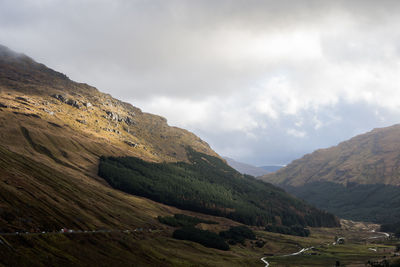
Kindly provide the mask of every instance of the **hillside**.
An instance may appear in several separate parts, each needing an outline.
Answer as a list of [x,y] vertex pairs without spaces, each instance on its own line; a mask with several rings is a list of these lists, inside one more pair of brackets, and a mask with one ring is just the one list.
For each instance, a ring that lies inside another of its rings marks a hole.
[[188,210],[198,211],[202,213],[226,217],[248,225],[265,226],[269,224],[275,224],[289,226],[295,225],[319,227],[324,226],[333,227],[338,225],[333,215],[315,209],[289,195],[282,190],[270,184],[258,180],[250,176],[243,176],[224,163],[221,159],[188,149],[190,163],[181,162],[175,163],[148,163],[133,157],[116,157],[100,158],[99,175],[107,180],[110,185],[125,192],[143,196],[170,205]]
[[263,166],[257,167],[263,169],[269,172],[270,174],[270,172],[274,172],[282,168],[283,167],[285,166],[282,165],[267,165]]
[[252,165],[237,161],[233,159],[228,157],[224,157],[228,164],[230,166],[239,172],[243,174],[246,174],[251,175],[255,177],[261,176],[265,174],[272,172],[258,167]]
[[[223,218],[200,213],[196,210],[188,211],[165,205],[140,196],[130,195],[112,188],[113,184],[98,175],[100,159],[125,157],[138,159],[150,166],[163,165],[193,165],[190,153],[199,153],[204,161],[202,167],[211,169],[211,159],[218,161],[223,172],[228,169],[233,171],[207,143],[186,130],[168,126],[166,119],[156,115],[145,113],[138,108],[118,100],[86,84],[74,82],[63,74],[48,68],[25,55],[14,52],[0,45],[0,167],[0,247],[10,249],[1,251],[0,265],[34,266],[32,259],[50,262],[52,266],[75,265],[84,262],[89,265],[87,259],[104,259],[105,266],[124,266],[126,262],[139,257],[141,265],[185,266],[193,262],[199,265],[213,265],[218,262],[226,262],[230,265],[254,265],[259,259],[243,259],[243,252],[258,255],[259,251],[246,246],[237,251],[217,252],[186,241],[178,241],[171,238],[173,229],[160,223],[156,217],[182,213],[218,222],[212,230],[218,232],[240,224],[238,218]],[[263,183],[284,200],[280,209],[287,211],[284,217],[305,218],[314,218],[320,211],[296,199],[270,184]],[[110,229],[115,234],[58,236],[56,232],[62,228],[74,229],[78,231],[88,231]],[[120,234],[123,229],[147,229],[145,233],[121,238]],[[329,219],[316,225],[332,226],[338,223],[334,216],[323,212]],[[25,236],[13,235],[3,237],[3,233],[28,232]],[[35,236],[42,231],[54,233],[49,237]],[[244,176],[234,171],[233,177],[245,181]],[[274,200],[276,196],[267,196],[262,200]],[[219,178],[234,179],[225,173]],[[273,222],[280,223],[281,218],[275,217]],[[150,234],[152,229],[157,229],[156,235]],[[306,220],[305,225],[314,225]],[[208,256],[211,250],[215,257]],[[6,239],[12,241],[9,246]],[[105,242],[109,237],[110,243]]]
[[[184,146],[189,145],[202,153],[218,156],[206,143],[193,134],[185,130],[168,126],[166,119],[161,117],[143,112],[138,108],[113,98],[109,95],[101,93],[95,88],[85,84],[73,82],[64,75],[48,68],[42,64],[37,63],[25,55],[16,53],[0,45],[0,105],[3,121],[31,121],[30,125],[25,126],[33,139],[41,145],[45,145],[54,156],[67,163],[74,165],[79,162],[79,167],[85,166],[95,174],[93,167],[97,163],[93,160],[100,154],[134,155],[158,162],[165,161],[187,160]],[[2,128],[2,138],[11,142],[2,143],[11,150],[21,152],[30,148],[20,146],[19,140],[26,140],[17,123]],[[56,144],[52,143],[53,136],[60,137],[60,131],[66,134],[65,138],[66,142],[60,142]],[[87,148],[85,157],[80,153],[76,156],[76,147],[81,145]],[[83,135],[78,141],[68,137],[75,134]],[[37,129],[44,130],[46,134],[37,133]],[[101,143],[100,147],[95,143]],[[74,157],[80,157],[81,161]]]
[[290,163],[287,167],[283,168],[275,173],[263,176],[263,180],[278,184],[299,197],[319,207],[327,210],[345,218],[381,222],[389,222],[395,220],[400,220],[399,198],[400,192],[400,125],[395,125],[390,127],[375,129],[368,133],[357,136],[334,147],[318,150]]

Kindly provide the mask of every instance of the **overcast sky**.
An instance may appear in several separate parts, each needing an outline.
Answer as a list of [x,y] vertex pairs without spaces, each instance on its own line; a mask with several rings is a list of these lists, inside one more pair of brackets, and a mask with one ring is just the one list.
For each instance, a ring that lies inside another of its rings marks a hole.
[[373,129],[398,123],[400,119],[400,1],[338,0],[334,1],[278,0],[273,1],[231,0],[190,1],[186,0],[75,0],[0,0],[0,43],[66,74],[73,80],[90,84],[145,111],[161,115],[168,119],[169,124],[189,129],[206,141],[220,154],[254,165],[285,164],[316,149],[332,146],[353,136]]

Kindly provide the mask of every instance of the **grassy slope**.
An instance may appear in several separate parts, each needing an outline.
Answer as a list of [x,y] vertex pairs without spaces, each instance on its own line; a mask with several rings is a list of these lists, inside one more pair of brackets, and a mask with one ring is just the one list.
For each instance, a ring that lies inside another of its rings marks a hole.
[[395,125],[390,127],[382,128],[357,136],[334,147],[318,150],[299,159],[294,161],[286,167],[272,174],[264,176],[263,180],[275,183],[280,185],[291,193],[320,208],[347,219],[360,220],[382,223],[388,223],[399,220],[400,216],[399,210],[392,207],[398,207],[400,190],[400,125]]
[[[169,237],[172,230],[168,228],[154,232],[112,233],[105,233],[81,235],[77,234],[40,234],[28,236],[6,236],[7,241],[11,248],[0,247],[0,265],[11,266],[94,266],[131,266],[158,266],[262,266],[260,259],[265,254],[272,254],[276,256],[267,256],[267,260],[274,266],[333,266],[338,259],[343,264],[358,263],[363,265],[370,259],[376,259],[391,255],[394,248],[392,241],[381,241],[365,242],[366,238],[376,235],[368,230],[320,228],[312,229],[310,237],[304,238],[257,231],[258,238],[267,242],[263,248],[258,248],[248,240],[245,246],[241,245],[231,246],[231,251],[222,251],[206,248],[193,242],[176,240]],[[290,257],[280,257],[279,255],[289,254],[310,246],[316,246],[318,255],[309,256],[305,255]],[[334,236],[346,237],[346,244],[339,246],[328,245],[334,240]],[[369,248],[387,248],[387,251],[372,252]]]
[[390,127],[375,129],[372,131],[355,137],[336,146],[330,148],[318,150],[299,159],[294,161],[287,166],[274,173],[263,176],[263,180],[279,184],[284,184],[293,186],[297,186],[312,182],[321,181],[327,181],[344,184],[351,182],[362,184],[373,184],[378,183],[395,185],[396,186],[400,185],[400,125],[395,125]]
[[[210,216],[183,211],[141,198],[127,195],[106,186],[99,181],[74,170],[61,172],[33,160],[29,157],[20,155],[1,147],[0,151],[1,185],[0,189],[2,218],[1,227],[11,230],[51,230],[63,227],[90,229],[106,228],[133,229],[138,227],[158,229],[157,233],[136,233],[130,234],[112,233],[85,235],[58,235],[4,236],[13,249],[0,245],[0,264],[7,266],[74,266],[78,265],[91,266],[95,263],[100,266],[126,266],[127,261],[136,266],[191,266],[195,265],[206,266],[260,266],[260,259],[264,253],[283,254],[295,252],[302,247],[328,242],[333,239],[333,235],[338,235],[337,229],[312,230],[312,235],[308,239],[263,232],[258,232],[259,237],[268,243],[262,248],[257,248],[252,244],[233,246],[230,251],[226,252],[206,248],[193,242],[173,240],[171,236],[173,229],[159,224],[155,217],[159,215],[170,215],[174,213],[183,213],[200,217],[209,220],[218,221],[219,225],[201,226],[214,231],[225,230],[236,223],[223,218]],[[366,260],[376,256],[367,251],[368,246],[364,246],[358,255],[346,256],[348,262]],[[320,257],[317,262],[322,263],[331,262],[333,258],[345,256],[340,255]],[[305,259],[301,256],[300,260],[315,263],[315,259]],[[287,258],[287,262],[298,262],[300,259]],[[282,262],[281,258],[272,258],[270,262]],[[30,229],[26,229],[26,225],[30,225]],[[6,212],[11,211],[12,216]]]
[[[106,266],[126,266],[127,261],[136,266],[154,265],[173,266],[213,265],[224,266],[260,266],[260,257],[264,253],[279,253],[283,249],[292,252],[309,242],[317,242],[304,239],[297,241],[266,233],[262,233],[267,245],[262,249],[254,248],[249,243],[246,247],[235,246],[228,252],[207,249],[191,242],[174,240],[170,238],[173,229],[159,224],[155,218],[159,215],[170,215],[176,213],[182,213],[220,222],[210,228],[215,231],[225,230],[236,223],[227,219],[183,211],[141,198],[127,195],[109,187],[96,175],[99,155],[122,156],[135,156],[154,162],[187,160],[184,146],[189,145],[198,151],[217,156],[206,143],[187,131],[168,126],[163,118],[142,112],[138,109],[99,92],[94,88],[87,85],[73,82],[63,75],[47,68],[24,56],[4,56],[0,50],[0,102],[4,107],[0,107],[0,198],[0,228],[7,231],[27,231],[50,230],[66,227],[81,229],[150,227],[163,230],[154,236],[147,234],[140,236],[134,234],[128,235],[116,233],[87,235],[54,235],[8,236],[2,237],[3,242],[7,241],[13,249],[4,245],[0,246],[0,265],[10,266],[73,266],[77,264],[91,266],[96,263]],[[106,110],[125,116],[131,116],[136,123],[132,125],[112,120],[106,116]],[[78,109],[54,99],[50,94],[62,94],[66,97],[77,101],[83,108]],[[123,142],[129,141],[139,144],[135,149]],[[91,102],[92,107],[86,108],[81,104]],[[84,120],[86,124],[79,123],[75,119]],[[23,97],[28,101],[16,98]]]

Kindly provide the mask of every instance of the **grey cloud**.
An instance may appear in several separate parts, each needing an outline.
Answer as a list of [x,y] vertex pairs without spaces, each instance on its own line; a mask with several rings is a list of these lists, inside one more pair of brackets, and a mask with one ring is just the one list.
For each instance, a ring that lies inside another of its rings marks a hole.
[[[267,118],[259,118],[260,121],[264,121],[270,126],[264,129],[255,129],[259,139],[255,139],[247,138],[242,132],[232,132],[222,136],[214,134],[210,134],[206,131],[196,129],[202,136],[206,136],[212,147],[241,161],[252,163],[256,165],[271,164],[288,164],[293,160],[313,151],[317,149],[330,147],[348,139],[356,135],[364,133],[376,128],[395,124],[399,122],[399,112],[386,111],[376,107],[367,105],[364,103],[346,103],[344,102],[333,107],[318,111],[318,119],[326,124],[320,128],[315,130],[315,124],[314,119],[315,113],[311,111],[304,111],[295,116],[285,116],[278,121],[274,121]],[[305,137],[301,138],[286,135],[287,128],[293,128],[304,131],[308,134]],[[300,128],[295,125],[300,118],[305,122]]]
[[[220,153],[254,164],[284,163],[316,148],[329,146],[362,131],[396,122],[399,108],[395,101],[400,95],[396,92],[397,86],[399,51],[400,1],[346,0],[332,1],[310,0],[295,1],[289,0],[206,0],[202,1],[148,0],[27,1],[2,0],[0,4],[0,42],[70,76],[74,80],[89,83],[108,93],[141,106],[145,111],[160,112],[176,125],[189,128],[211,143]],[[184,121],[180,111],[167,106],[159,108],[156,101],[162,97],[170,99],[172,107],[188,100],[188,107],[198,104],[198,110],[188,110],[196,119]],[[289,130],[305,133],[303,138],[291,136]],[[326,124],[316,130],[315,117]],[[201,118],[202,108],[213,109]],[[382,121],[375,111],[387,118]],[[303,120],[301,127],[295,124]]]

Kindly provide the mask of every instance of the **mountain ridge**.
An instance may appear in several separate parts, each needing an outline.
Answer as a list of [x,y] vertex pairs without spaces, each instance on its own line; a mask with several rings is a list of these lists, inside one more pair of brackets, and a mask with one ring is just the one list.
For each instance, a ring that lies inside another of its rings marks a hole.
[[358,135],[333,147],[317,150],[294,161],[277,172],[263,176],[263,180],[280,186],[289,192],[322,209],[332,212],[346,219],[369,221],[380,223],[387,223],[400,220],[399,198],[400,192],[400,125],[396,124],[391,126],[375,129],[364,134]]
[[239,172],[243,174],[246,174],[251,175],[255,177],[261,176],[270,172],[264,169],[254,166],[253,165],[237,161],[235,159],[227,157],[223,157],[227,162],[228,164]]
[[[243,252],[237,253],[235,249],[258,256],[257,252],[248,244],[244,247],[237,247],[224,255],[190,242],[172,239],[173,228],[160,223],[156,217],[177,214],[184,214],[219,222],[211,228],[217,233],[238,225],[241,218],[230,219],[177,208],[153,201],[147,198],[125,193],[112,187],[112,183],[99,176],[100,158],[139,158],[149,171],[165,166],[174,166],[179,169],[175,176],[180,179],[191,179],[192,184],[199,184],[207,178],[213,162],[217,162],[213,171],[218,174],[223,187],[230,178],[229,172],[233,172],[236,180],[235,191],[225,188],[230,201],[235,201],[236,194],[251,194],[252,190],[263,193],[258,187],[249,189],[239,185],[245,181],[244,176],[231,169],[207,143],[189,131],[168,125],[165,118],[143,112],[138,108],[100,92],[89,85],[72,81],[66,76],[45,66],[22,54],[11,53],[3,48],[0,54],[0,174],[0,233],[9,233],[18,252],[0,250],[0,265],[12,262],[16,266],[35,266],[32,259],[52,265],[73,264],[87,262],[86,253],[93,259],[104,259],[104,264],[110,266],[121,266],[129,262],[151,265],[179,266],[191,264],[206,265],[212,262],[229,262],[241,266],[258,260],[243,258]],[[306,225],[339,226],[336,216],[319,210],[272,185],[256,180],[272,190],[270,195],[259,194],[261,201],[285,199],[290,201],[278,203],[289,223],[293,217]],[[102,237],[95,234],[62,235],[57,233],[62,227],[81,232],[100,230]],[[188,149],[202,155],[194,161],[189,158]],[[65,249],[65,240],[74,240],[74,250]],[[329,222],[324,222],[313,216],[320,213],[325,215]],[[201,173],[193,166],[198,163],[207,170]],[[212,181],[205,186],[219,193]],[[275,216],[269,221],[280,224],[281,217]],[[124,256],[124,264],[117,257],[121,252]],[[229,211],[231,207],[222,202],[222,207]],[[170,188],[182,188],[182,182]],[[268,201],[263,208],[268,214]],[[184,194],[180,201],[186,202],[187,198]],[[42,237],[41,232],[53,233]],[[19,259],[14,255],[27,255]],[[217,210],[221,207],[211,203]],[[189,250],[194,257],[186,255]],[[16,232],[28,233],[20,236]],[[91,244],[91,249],[87,250],[87,244]],[[143,179],[151,179],[148,174]],[[242,208],[245,215],[248,209]],[[113,241],[109,245],[105,240]],[[303,207],[303,214],[298,206]],[[166,176],[162,172],[161,179]]]
[[[83,130],[89,134],[107,136],[110,142],[124,150],[134,147],[138,155],[157,161],[165,161],[186,160],[185,150],[178,144],[189,145],[204,153],[219,156],[210,148],[208,144],[187,130],[168,126],[166,119],[160,116],[146,113],[128,103],[117,100],[106,94],[100,93],[97,89],[86,84],[73,82],[63,74],[52,70],[41,64],[35,62],[30,58],[22,54],[11,53],[11,56],[2,57],[0,61],[0,103],[4,109],[26,114],[34,114],[60,125],[67,123],[71,129]],[[4,47],[2,54],[10,55],[10,49],[4,54]],[[142,131],[147,127],[151,131]],[[10,98],[8,94],[16,96]],[[165,140],[170,140],[169,145]]]
[[265,175],[262,179],[275,183],[297,186],[302,184],[324,180],[344,184],[354,182],[362,184],[369,184],[378,183],[394,185],[400,185],[400,166],[398,158],[400,155],[400,124],[396,124],[391,126],[380,128],[376,128],[369,132],[354,137],[329,148],[319,149],[296,160],[295,160],[285,167],[273,174]]

